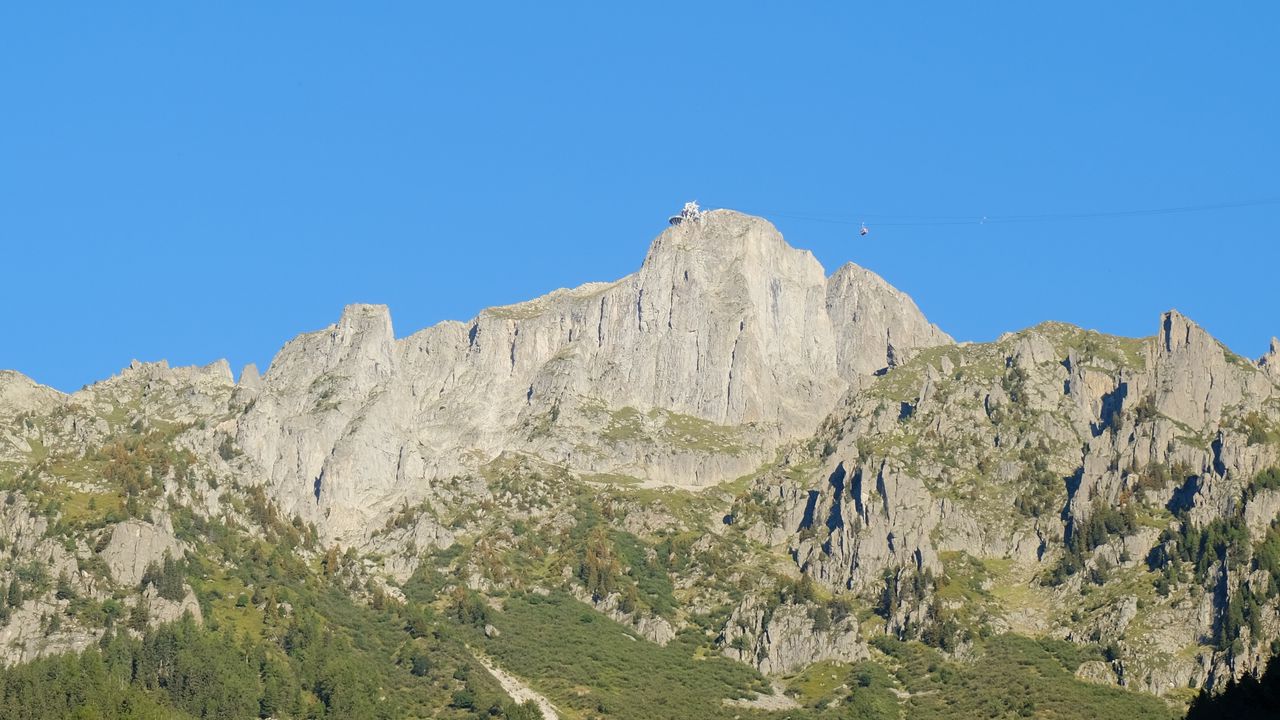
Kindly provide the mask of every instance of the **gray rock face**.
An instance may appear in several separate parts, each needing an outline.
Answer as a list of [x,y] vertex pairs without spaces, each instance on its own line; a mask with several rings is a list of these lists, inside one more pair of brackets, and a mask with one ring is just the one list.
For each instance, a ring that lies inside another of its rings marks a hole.
[[418,567],[421,554],[428,549],[443,549],[453,545],[455,538],[454,534],[429,515],[422,515],[411,525],[379,537],[371,546],[372,551],[384,557],[384,568],[391,578],[400,583],[407,581]]
[[944,505],[933,499],[917,478],[885,460],[870,459],[848,471],[842,461],[834,464],[799,529],[813,533],[811,537],[802,537],[796,544],[796,563],[818,578],[836,587],[866,591],[883,585],[884,569],[905,567],[915,571],[939,572],[940,568],[931,536],[941,519]]
[[13,371],[0,370],[0,420],[5,421],[0,424],[0,461],[18,461],[31,451],[31,444],[24,436],[23,428],[17,426],[26,424],[22,419],[23,415],[45,413],[50,411],[65,401],[65,396],[60,392],[38,384],[21,374]]
[[[376,399],[375,392],[392,376],[398,359],[389,314],[384,306],[349,306],[336,326],[292,340],[277,356],[263,381],[263,388],[250,411],[241,418],[237,433],[238,444],[257,461],[284,512],[323,523],[324,512],[353,494],[356,482],[365,472],[376,477],[387,470],[386,446],[365,446],[366,438],[352,437],[359,424],[351,422],[365,413],[374,414],[378,408],[365,409]],[[368,483],[373,492],[396,481],[394,472],[381,483]],[[361,523],[361,517],[347,517],[347,523]],[[342,473],[347,467],[355,477],[343,478]],[[335,480],[326,484],[326,473]]]
[[850,662],[869,657],[868,647],[859,638],[857,621],[852,618],[845,618],[827,627],[819,627],[812,616],[815,607],[789,603],[773,607],[761,598],[751,597],[735,609],[719,640],[725,656],[753,665],[764,674],[789,674],[818,661],[830,660]]
[[126,587],[137,586],[141,581],[148,565],[163,562],[166,553],[176,559],[181,559],[184,548],[171,533],[150,523],[137,520],[130,520],[116,525],[112,528],[110,539],[100,554],[107,565],[115,582]]
[[82,651],[94,645],[100,635],[72,627],[52,634],[45,633],[46,617],[66,612],[65,604],[43,600],[29,601],[13,611],[8,623],[0,628],[0,665],[27,662],[46,655]]
[[722,210],[664,232],[654,243],[639,273],[606,289],[599,298],[594,352],[581,354],[578,388],[599,396],[611,407],[662,408],[720,424],[777,423],[785,436],[808,431],[824,414],[840,388],[832,359],[832,325],[824,310],[825,275],[811,254],[791,248],[771,226],[759,219]]
[[239,379],[237,383],[238,388],[252,391],[256,391],[260,389],[262,383],[260,374],[255,363],[249,363],[243,368]]
[[1155,371],[1153,381],[1158,411],[1168,417],[1197,429],[1204,429],[1220,421],[1224,410],[1239,405],[1248,397],[1265,396],[1271,392],[1272,383],[1248,366],[1228,362],[1229,352],[1206,332],[1176,311],[1169,311],[1163,315],[1155,350]]
[[[230,366],[224,359],[202,366],[170,367],[166,361],[143,363],[135,360],[117,375],[86,387],[68,397],[70,404],[82,407],[86,414],[100,416],[109,412],[109,408],[123,404],[145,409],[145,414],[152,417],[164,417],[168,422],[194,423],[225,413],[228,400],[235,386]],[[83,437],[85,446],[94,445],[93,438]]]
[[148,586],[140,601],[145,603],[149,613],[149,624],[156,625],[178,621],[186,614],[190,614],[197,623],[203,622],[202,613],[197,598],[189,588],[183,598],[177,601],[172,601],[160,596],[154,587]]
[[1083,662],[1076,671],[1075,676],[1080,679],[1089,682],[1106,685],[1115,685],[1119,682],[1112,664],[1099,660]]
[[468,324],[447,322],[396,341],[386,307],[350,306],[336,326],[290,341],[271,364],[251,410],[239,422],[236,439],[261,472],[283,510],[316,522],[327,537],[353,542],[388,508],[422,500],[431,481],[473,471],[505,451],[517,449],[578,472],[628,475],[658,485],[703,486],[746,474],[773,455],[778,445],[810,434],[856,374],[885,367],[891,354],[951,341],[925,321],[912,302],[869,272],[849,265],[828,280],[811,253],[791,248],[767,221],[728,211],[714,211],[668,230],[655,240],[639,272],[621,280],[555,292],[534,301],[486,310]]
[[42,412],[61,401],[65,396],[57,390],[38,384],[20,373],[8,370],[0,370],[0,417],[10,417],[29,412]]
[[827,281],[827,308],[836,335],[837,363],[841,376],[846,379],[869,374],[906,359],[905,353],[917,348],[949,344],[953,342],[951,338],[926,320],[910,297],[890,285],[877,275],[852,263],[847,263],[839,268]]

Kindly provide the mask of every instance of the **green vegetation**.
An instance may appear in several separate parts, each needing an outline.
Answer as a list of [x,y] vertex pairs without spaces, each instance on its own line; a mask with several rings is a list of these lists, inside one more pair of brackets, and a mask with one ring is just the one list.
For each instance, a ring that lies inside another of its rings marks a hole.
[[1254,553],[1255,567],[1266,572],[1269,576],[1267,590],[1267,597],[1273,597],[1280,592],[1280,521],[1273,521],[1263,539],[1258,545]]
[[173,601],[179,601],[185,596],[184,583],[184,572],[180,563],[172,558],[170,554],[166,553],[162,564],[152,563],[145,569],[141,584],[144,589],[147,585],[155,586],[160,597]]
[[788,682],[788,693],[807,708],[830,711],[817,717],[847,718],[861,720],[900,720],[902,713],[897,695],[898,683],[882,664],[869,661],[864,661],[851,665],[819,662]]
[[[1204,588],[1217,581],[1219,568],[1265,571],[1267,579],[1263,587],[1256,587],[1249,581],[1243,582],[1229,593],[1225,607],[1220,607],[1212,641],[1217,649],[1238,652],[1244,649],[1240,639],[1242,628],[1250,628],[1250,643],[1255,642],[1262,629],[1265,603],[1280,594],[1280,521],[1273,522],[1260,542],[1254,545],[1243,515],[1244,504],[1240,502],[1234,514],[1216,518],[1199,528],[1192,522],[1188,509],[1181,510],[1176,514],[1177,526],[1163,531],[1160,543],[1148,559],[1149,568],[1160,573],[1156,580],[1156,592],[1166,597],[1176,584],[1190,578]],[[1246,502],[1262,491],[1280,487],[1280,469],[1272,468],[1258,474],[1244,491],[1243,498]]]
[[674,617],[676,606],[672,581],[667,569],[658,562],[662,558],[671,559],[672,553],[669,547],[670,540],[665,541],[668,553],[662,555],[663,543],[656,550],[652,561],[647,556],[647,546],[638,538],[628,533],[615,531],[612,535],[614,546],[621,561],[629,570],[633,583],[624,590],[624,604],[620,609],[624,612],[631,612],[640,599],[656,614],[667,618]]
[[1258,490],[1269,490],[1280,489],[1280,468],[1271,468],[1258,473],[1249,489],[1250,493],[1256,494]]
[[[1065,554],[1058,563],[1041,582],[1051,586],[1061,585],[1067,578],[1086,568],[1088,554],[1110,541],[1111,537],[1122,537],[1132,533],[1138,525],[1133,502],[1124,502],[1118,509],[1095,498],[1089,517],[1083,521],[1073,518],[1067,530],[1065,541]],[[1091,569],[1089,581],[1100,586],[1107,581],[1107,567],[1096,565]]]
[[911,695],[906,702],[904,717],[919,720],[939,718],[1010,718],[1025,717],[1067,719],[1124,718],[1131,720],[1174,717],[1173,711],[1158,698],[1080,681],[1072,675],[1078,663],[1075,657],[1063,657],[1060,648],[1015,635],[1003,635],[990,638],[981,645],[973,662],[959,663],[948,660],[936,651],[920,644],[881,638],[876,641],[877,648],[885,653],[898,685]]
[[172,440],[188,426],[159,423],[152,429],[144,429],[140,423],[123,425],[123,414],[116,424],[121,424],[120,432],[103,445],[82,456],[74,454],[54,455],[41,443],[34,441],[29,463],[17,473],[0,475],[0,489],[21,493],[37,505],[41,513],[56,521],[51,533],[69,538],[76,533],[96,529],[130,518],[145,518],[163,492],[164,481],[170,477],[189,482],[194,480],[195,457],[190,451],[176,447]]
[[[342,564],[329,576],[297,558],[286,542],[267,555],[265,541],[253,540],[211,524],[205,527],[213,541],[183,562],[169,558],[148,568],[144,584],[154,584],[162,595],[181,585],[181,572],[196,589],[206,620],[202,628],[188,620],[148,631],[139,641],[112,627],[114,618],[124,615],[118,605],[101,607],[108,629],[102,645],[78,656],[60,656],[0,671],[0,720],[34,718],[253,718],[530,717],[528,708],[514,707],[451,631],[452,621],[436,618],[429,607],[396,603],[374,587],[367,605],[353,603]],[[146,616],[128,619],[129,628],[146,631]]]
[[1280,444],[1280,425],[1270,422],[1261,414],[1255,411],[1243,417],[1240,422],[1241,428],[1246,435],[1248,445],[1268,444],[1266,443]]
[[[1166,531],[1161,538],[1163,545],[1153,556],[1152,564],[1157,567],[1166,567],[1179,561],[1189,563],[1196,580],[1203,584],[1211,579],[1211,572],[1218,563],[1226,562],[1232,568],[1248,567],[1252,560],[1252,569],[1280,569],[1280,537],[1276,537],[1277,529],[1274,523],[1257,549],[1251,545],[1249,529],[1245,524],[1241,505],[1233,515],[1215,518],[1204,527],[1195,527],[1185,509],[1177,514],[1178,529]],[[1244,492],[1246,502],[1262,490],[1280,488],[1280,469],[1272,468],[1258,474]],[[1272,581],[1267,588],[1267,598],[1280,594],[1280,582]],[[1273,578],[1280,580],[1280,574],[1272,573]]]
[[804,704],[830,703],[830,698],[848,683],[850,664],[832,661],[825,661],[812,664],[786,682],[787,694]]
[[[218,631],[198,626],[189,619],[146,632],[139,641],[122,632],[108,632],[99,646],[78,655],[62,655],[0,671],[0,720],[67,718],[392,718],[433,716],[447,693],[466,692],[473,700],[467,712],[445,713],[445,717],[469,717],[476,706],[487,716],[504,717],[499,694],[492,680],[467,670],[440,677],[436,668],[467,668],[458,652],[434,652],[429,659],[402,667],[405,655],[377,643],[388,632],[375,621],[362,627],[343,628],[317,611],[305,611],[282,626],[277,640],[235,634],[229,626]],[[373,630],[373,640],[344,630]],[[353,620],[363,612],[349,608],[343,620]]]
[[[144,516],[161,501],[189,552],[148,565],[138,588],[118,588],[115,596],[100,601],[80,594],[66,572],[52,579],[44,562],[4,563],[12,572],[0,598],[0,624],[24,601],[50,591],[66,604],[64,613],[48,615],[41,624],[50,635],[72,617],[84,628],[105,628],[103,642],[83,653],[51,657],[0,671],[0,720],[35,718],[276,718],[281,719],[443,717],[531,718],[530,708],[515,706],[451,631],[454,621],[436,617],[430,607],[399,604],[359,574],[362,557],[316,546],[316,530],[296,520],[287,523],[261,488],[207,480],[221,491],[221,517],[208,517],[172,496],[162,497],[165,481],[174,480],[188,491],[199,480],[192,455],[172,447],[174,427],[145,431],[135,422],[98,450],[78,459],[41,452],[33,465],[10,478],[5,500],[12,506],[20,496],[50,518],[49,536],[63,536],[71,552],[95,531],[99,551],[110,534],[97,529],[133,514]],[[149,629],[146,602],[129,597],[152,586],[161,598],[180,600],[193,588],[205,620],[202,627],[189,620]],[[87,555],[79,567],[107,577],[95,553]],[[74,492],[89,498],[74,513]]]
[[1217,517],[1203,527],[1197,527],[1191,520],[1188,512],[1184,510],[1177,515],[1178,528],[1165,531],[1161,538],[1163,544],[1157,554],[1156,566],[1166,567],[1173,562],[1183,562],[1191,564],[1193,576],[1198,583],[1205,584],[1210,578],[1210,573],[1220,562],[1229,561],[1238,566],[1250,558],[1249,533],[1242,515],[1238,514],[1230,517]]
[[[525,521],[432,556],[407,590],[409,601],[396,601],[367,577],[363,558],[350,550],[317,547],[315,528],[284,520],[260,488],[219,481],[224,518],[212,519],[169,497],[166,504],[177,535],[192,548],[183,558],[167,557],[147,568],[139,589],[153,587],[162,598],[181,598],[190,584],[205,616],[205,627],[185,626],[165,641],[174,652],[217,659],[223,648],[234,648],[236,663],[219,662],[199,668],[213,674],[172,685],[140,675],[119,678],[111,691],[87,690],[102,700],[95,717],[216,717],[447,717],[535,718],[535,708],[512,705],[463,642],[485,651],[510,671],[539,685],[540,673],[527,662],[599,657],[605,638],[614,644],[607,663],[625,670],[622,675],[585,663],[562,696],[570,718],[602,714],[600,703],[644,709],[654,688],[673,688],[667,709],[673,718],[686,701],[709,717],[751,716],[751,712],[724,706],[723,699],[770,691],[756,673],[715,653],[707,637],[694,634],[665,648],[637,639],[631,631],[566,596],[508,598],[503,611],[457,581],[468,568],[478,568],[507,587],[559,578],[563,566],[577,568],[576,582],[596,596],[619,592],[623,610],[675,617],[677,602],[671,572],[724,572],[741,557],[719,537],[705,552],[689,553],[700,534],[672,531],[645,538],[620,530],[614,520],[644,503],[666,504],[667,497],[639,498],[631,487],[604,491],[569,481],[560,484],[534,472],[494,479],[516,505],[541,508],[567,502],[577,523],[553,530]],[[132,481],[141,491],[120,494],[159,503],[163,498],[148,494],[152,478],[175,477],[169,468],[151,470],[142,462],[158,456],[147,443],[122,443],[106,459],[123,470],[110,481],[123,488]],[[78,616],[96,615],[98,626],[146,631],[146,608],[85,601],[60,577]],[[517,663],[503,649],[524,641],[521,612],[555,606],[559,622],[536,622],[553,635],[534,638],[538,652],[522,650]],[[0,675],[2,682],[55,696],[59,688],[80,687],[75,675],[38,666],[48,682],[32,686],[27,675]],[[15,576],[15,600],[53,581],[34,567]],[[700,513],[729,499],[691,494],[679,499]],[[424,507],[407,508],[388,523],[388,531],[408,526],[418,513],[436,510]],[[93,666],[98,649],[80,656],[52,658],[47,663]],[[503,630],[499,637],[487,638],[484,627],[492,622]],[[474,518],[499,508],[471,508]],[[608,715],[643,717],[619,708]],[[592,684],[592,674],[616,686]],[[181,467],[184,483],[195,474]],[[697,616],[709,629],[717,622]],[[209,678],[226,676],[224,685]]]
[[1050,451],[1042,439],[1036,451],[1023,452],[1023,458],[1028,464],[1024,466],[1018,483],[1024,488],[1015,499],[1015,508],[1025,516],[1034,518],[1053,513],[1059,510],[1066,501],[1066,491],[1064,481],[1048,467]]
[[316,646],[304,654],[296,638],[289,663],[276,649],[198,627],[189,619],[148,632],[138,641],[121,632],[109,633],[98,647],[79,655],[46,659],[0,673],[0,718],[38,718],[131,717],[135,705],[147,710],[147,717],[173,716],[206,718],[297,717],[302,711],[300,686],[310,685],[324,708],[320,716],[348,717],[355,713],[367,717],[390,717],[375,694],[376,686],[365,681],[366,671],[353,665],[340,645],[329,650]]
[[897,696],[894,692],[895,681],[891,674],[881,665],[871,662],[862,662],[853,666],[850,673],[849,691],[842,703],[844,717],[871,720],[896,720],[903,716]]
[[746,715],[741,709],[724,706],[723,699],[750,697],[755,691],[770,692],[764,680],[749,667],[718,656],[698,652],[700,643],[684,635],[664,647],[637,639],[629,628],[619,625],[564,594],[554,592],[546,597],[526,593],[505,598],[504,609],[489,619],[501,632],[491,639],[478,628],[470,627],[468,643],[480,648],[506,670],[527,680],[565,712],[584,717],[604,716],[621,719],[674,718],[729,718]]

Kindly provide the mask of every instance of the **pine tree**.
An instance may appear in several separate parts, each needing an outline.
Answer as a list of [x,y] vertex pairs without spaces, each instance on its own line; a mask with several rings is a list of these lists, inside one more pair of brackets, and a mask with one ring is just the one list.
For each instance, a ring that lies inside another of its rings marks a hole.
[[339,567],[339,558],[337,546],[331,546],[326,553],[323,568],[325,576],[331,578],[337,574]]
[[613,551],[606,528],[597,527],[592,529],[588,537],[585,555],[579,571],[579,577],[584,583],[588,592],[597,600],[602,599],[615,590],[617,577],[620,573],[620,565],[613,555]]
[[184,576],[182,566],[166,552],[157,586],[157,590],[160,596],[171,601],[181,601],[185,595]]
[[60,600],[69,600],[75,598],[76,594],[70,583],[68,576],[64,572],[59,575],[56,588],[56,598]]
[[149,607],[145,600],[140,599],[138,603],[131,609],[128,622],[128,627],[134,630],[141,631],[146,629],[148,625],[150,612]]
[[20,607],[24,600],[23,593],[16,577],[11,579],[7,594],[7,603],[9,607],[16,608]]

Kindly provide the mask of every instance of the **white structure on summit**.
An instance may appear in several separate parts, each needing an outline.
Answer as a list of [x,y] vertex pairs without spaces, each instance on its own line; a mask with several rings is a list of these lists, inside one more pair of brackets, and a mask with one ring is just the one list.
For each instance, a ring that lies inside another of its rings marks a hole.
[[696,201],[691,201],[686,203],[680,213],[669,218],[670,225],[678,225],[687,220],[696,220],[700,218],[703,213]]

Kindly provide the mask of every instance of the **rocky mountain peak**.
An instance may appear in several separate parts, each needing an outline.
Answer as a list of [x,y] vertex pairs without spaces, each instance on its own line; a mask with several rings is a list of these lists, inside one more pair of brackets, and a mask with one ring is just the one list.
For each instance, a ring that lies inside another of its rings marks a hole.
[[39,384],[17,371],[0,370],[0,414],[13,415],[39,410],[59,401],[64,395],[56,390]]
[[377,304],[350,304],[345,306],[337,325],[337,331],[347,337],[368,337],[374,340],[394,338],[389,308],[385,305]]
[[785,256],[788,262],[809,264],[821,273],[821,267],[809,251],[795,249],[785,241],[779,231],[767,220],[735,211],[722,209],[706,211],[694,219],[669,227],[652,242],[642,266],[642,273],[647,269],[685,263],[713,270],[740,267],[745,264],[761,271],[769,270],[758,265]]
[[171,367],[166,359],[152,362],[133,361],[116,375],[88,386],[75,393],[73,397],[81,400],[137,394],[148,395],[159,392],[171,392],[180,387],[192,387],[204,392],[218,394],[234,386],[234,378],[228,362],[223,358],[202,366],[195,365]]
[[1224,410],[1248,399],[1269,395],[1273,390],[1272,384],[1265,379],[1253,365],[1235,356],[1201,327],[1174,309],[1162,315],[1155,351],[1154,382],[1156,408],[1164,415],[1198,429],[1205,429],[1218,422]]
[[[628,371],[627,398],[618,398],[621,404],[667,408],[720,423],[781,422],[788,432],[817,421],[811,410],[823,387],[838,381],[831,351],[831,326],[823,307],[825,274],[811,253],[792,248],[767,220],[720,209],[668,229],[655,240],[640,271],[612,294],[634,310],[634,317],[610,334],[610,361],[621,363],[640,358]],[[798,396],[806,407],[790,402]]]
[[858,375],[868,374],[902,361],[907,350],[953,343],[953,339],[934,325],[928,322],[910,297],[892,286],[878,275],[849,261],[838,269],[827,280],[826,308],[836,334],[837,360],[842,377],[848,379]]
[[1280,339],[1273,337],[1270,343],[1269,351],[1260,358],[1258,362],[1258,366],[1271,377],[1280,381]]
[[344,381],[368,387],[391,375],[395,365],[396,347],[389,309],[384,305],[353,304],[345,307],[338,322],[321,331],[305,334],[287,343],[272,361],[264,380],[268,386],[304,377],[310,378],[320,374],[341,369],[340,376]]
[[1162,352],[1169,354],[1181,352],[1197,352],[1219,347],[1216,341],[1205,331],[1199,326],[1176,310],[1169,310],[1161,316],[1161,326],[1158,338],[1158,344]]
[[255,363],[248,363],[243,368],[237,383],[238,387],[250,390],[258,390],[261,386],[261,376]]
[[715,210],[666,229],[654,240],[638,272],[611,283],[592,283],[522,303],[485,310],[469,323],[445,322],[396,342],[387,307],[366,305],[348,306],[337,325],[291,340],[273,361],[252,409],[239,423],[238,441],[274,487],[282,507],[314,517],[322,529],[337,535],[360,532],[387,505],[420,501],[433,479],[461,474],[516,449],[572,471],[616,474],[664,485],[700,486],[739,477],[769,459],[780,445],[811,434],[857,375],[877,371],[915,348],[951,341],[925,320],[912,301],[873,274],[850,266],[830,280],[812,253],[791,247],[769,221],[728,210]]

